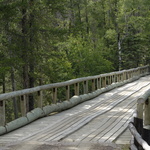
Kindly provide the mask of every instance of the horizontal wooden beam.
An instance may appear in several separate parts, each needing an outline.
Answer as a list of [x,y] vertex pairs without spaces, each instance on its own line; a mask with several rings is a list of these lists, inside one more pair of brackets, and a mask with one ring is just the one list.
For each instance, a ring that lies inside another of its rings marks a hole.
[[130,122],[129,125],[129,129],[136,140],[142,147],[144,150],[150,150],[150,147],[147,143],[147,142],[143,140],[141,136],[137,131],[133,124],[133,123]]
[[51,89],[56,88],[63,87],[78,83],[86,81],[93,80],[98,78],[110,76],[122,74],[122,73],[126,72],[128,73],[134,71],[132,70],[136,71],[140,70],[144,69],[142,70],[149,68],[149,66],[145,66],[143,67],[135,68],[128,70],[126,70],[115,72],[110,73],[102,74],[99,75],[86,77],[74,79],[63,82],[56,83],[50,84],[39,86],[32,88],[16,91],[8,93],[2,94],[0,94],[0,101],[7,99],[8,99],[19,96],[24,95],[25,95],[36,92],[43,90]]

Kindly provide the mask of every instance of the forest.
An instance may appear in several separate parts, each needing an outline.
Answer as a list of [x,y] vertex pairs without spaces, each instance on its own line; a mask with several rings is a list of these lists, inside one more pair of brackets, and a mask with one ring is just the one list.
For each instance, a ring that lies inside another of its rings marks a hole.
[[0,92],[3,93],[34,87],[40,85],[58,82],[81,77],[95,75],[108,72],[132,68],[144,65],[150,63],[150,23],[150,0],[68,0],[1,0],[0,3],[0,60]]

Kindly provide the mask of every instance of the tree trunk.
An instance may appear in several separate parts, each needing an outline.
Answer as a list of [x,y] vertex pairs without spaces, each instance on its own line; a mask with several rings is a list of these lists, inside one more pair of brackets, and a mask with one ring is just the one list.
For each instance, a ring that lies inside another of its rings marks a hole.
[[[12,87],[12,91],[16,91],[16,86],[14,73],[14,69],[15,68],[11,67],[11,79]],[[14,114],[16,120],[18,117],[18,113],[17,100],[15,96],[13,99],[13,100]]]
[[121,54],[122,56],[121,45],[120,33],[118,33],[118,42],[117,40],[118,44],[118,50],[119,64],[119,72],[122,68],[122,58]]
[[[32,8],[34,4],[34,0],[30,0],[30,3],[29,1],[31,12],[29,18],[29,26],[30,32],[29,34],[30,38],[29,36],[30,46],[30,55],[29,60],[30,58],[29,65],[29,88],[35,87],[34,86],[34,84],[35,80],[33,75],[34,73],[34,58],[35,60],[34,53],[33,38],[34,35],[33,26],[34,19],[33,8]],[[33,110],[34,108],[34,98],[33,94],[30,94],[29,97],[29,111]]]
[[[27,15],[27,9],[25,5],[23,5],[22,8],[22,19],[21,23],[22,27],[22,55],[21,53],[22,57],[21,55],[23,62],[22,71],[23,87],[24,89],[29,88],[29,82],[28,69],[29,71],[28,65],[29,61],[28,56],[28,46],[27,42],[28,44],[27,39],[28,28]],[[29,111],[28,107],[29,109],[28,95],[27,97],[27,103],[26,101],[27,107],[27,112]],[[25,0],[22,0],[22,3],[25,3]]]
[[87,6],[88,2],[89,1],[85,0],[85,13],[86,17],[85,15],[86,25],[86,31],[88,35],[89,33],[89,24],[88,11]]
[[6,93],[6,89],[5,82],[5,75],[3,73],[3,79],[2,77],[3,80],[2,85],[3,89],[3,93]]

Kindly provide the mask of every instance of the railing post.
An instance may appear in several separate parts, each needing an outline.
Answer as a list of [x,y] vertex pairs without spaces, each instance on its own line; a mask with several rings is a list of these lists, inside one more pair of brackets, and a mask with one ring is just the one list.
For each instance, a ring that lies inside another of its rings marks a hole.
[[69,100],[70,98],[70,86],[68,86],[70,85],[66,86],[66,100]]
[[108,79],[108,85],[112,84],[111,83],[111,76],[109,74]]
[[75,83],[74,86],[75,86],[74,90],[75,88],[75,95],[79,95],[79,83]]
[[116,79],[117,77],[117,82],[119,82],[120,74],[117,74]]
[[97,78],[97,89],[100,89],[101,87],[101,78]]
[[55,104],[57,101],[57,88],[53,88],[53,103]]
[[95,91],[95,79],[92,79],[92,91]]
[[116,81],[116,74],[114,74],[113,77],[113,81],[111,82],[115,83]]
[[123,81],[127,80],[126,79],[126,75],[124,71],[123,73]]
[[27,96],[26,95],[22,95],[21,98],[21,112],[22,116],[26,116],[27,110]]
[[[143,129],[143,104],[137,104],[137,115],[134,119],[134,124],[137,131],[140,135],[142,135]],[[137,148],[141,149],[141,147],[136,140],[135,138],[134,140],[134,144],[135,144]]]
[[5,100],[1,101],[0,102],[0,126],[5,126]]
[[106,76],[102,78],[102,87],[106,87]]
[[123,73],[121,73],[121,77],[120,80],[122,83],[123,79]]
[[84,81],[83,86],[84,90],[84,94],[87,94],[88,92],[88,81]]
[[142,136],[142,137],[150,146],[150,96],[145,102],[144,106],[145,104],[144,111],[144,120],[143,118],[144,122],[144,126]]
[[38,107],[41,108],[43,107],[43,91],[38,91]]

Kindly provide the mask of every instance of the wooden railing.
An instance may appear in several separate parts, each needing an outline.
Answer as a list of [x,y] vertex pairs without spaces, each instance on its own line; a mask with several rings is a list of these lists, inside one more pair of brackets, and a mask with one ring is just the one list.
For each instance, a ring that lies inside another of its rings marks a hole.
[[[106,91],[110,85],[112,85],[110,89],[114,88],[116,83],[124,83],[122,84],[118,84],[118,86],[127,83],[124,81],[130,81],[128,80],[136,79],[149,73],[149,66],[143,66],[145,67],[141,67],[132,69],[109,73],[99,75],[80,78],[74,79],[68,81],[57,83],[45,85],[40,86],[28,89],[21,90],[13,92],[2,94],[0,96],[0,134],[2,134],[8,132],[26,124],[38,118],[46,115],[51,112],[56,111],[60,111],[74,106],[79,103],[75,98],[78,98],[81,103],[84,99],[88,100],[101,93]],[[5,102],[11,100],[15,97],[20,97],[20,105],[21,113],[22,117],[18,119],[6,124],[5,111]],[[33,111],[29,112],[27,112],[27,97],[29,94],[33,94],[37,96],[36,97],[37,106]],[[52,102],[53,104],[45,106],[44,108],[43,103],[44,98],[43,93],[43,92],[47,90],[51,90],[53,95]],[[66,91],[66,100],[62,102],[62,106],[61,103],[57,101],[58,99],[57,94],[58,89],[64,87],[65,87]],[[70,87],[72,87],[74,91],[74,95],[77,95],[72,98],[71,98]],[[97,91],[96,92],[92,94],[87,96],[86,94],[93,91]],[[83,95],[82,97],[78,95]],[[55,106],[57,106],[57,110],[56,108]]]
[[150,150],[150,89],[146,91],[145,92],[145,93],[138,98],[137,103],[137,107],[133,121],[129,123],[129,128],[134,138],[131,142],[131,150]]

